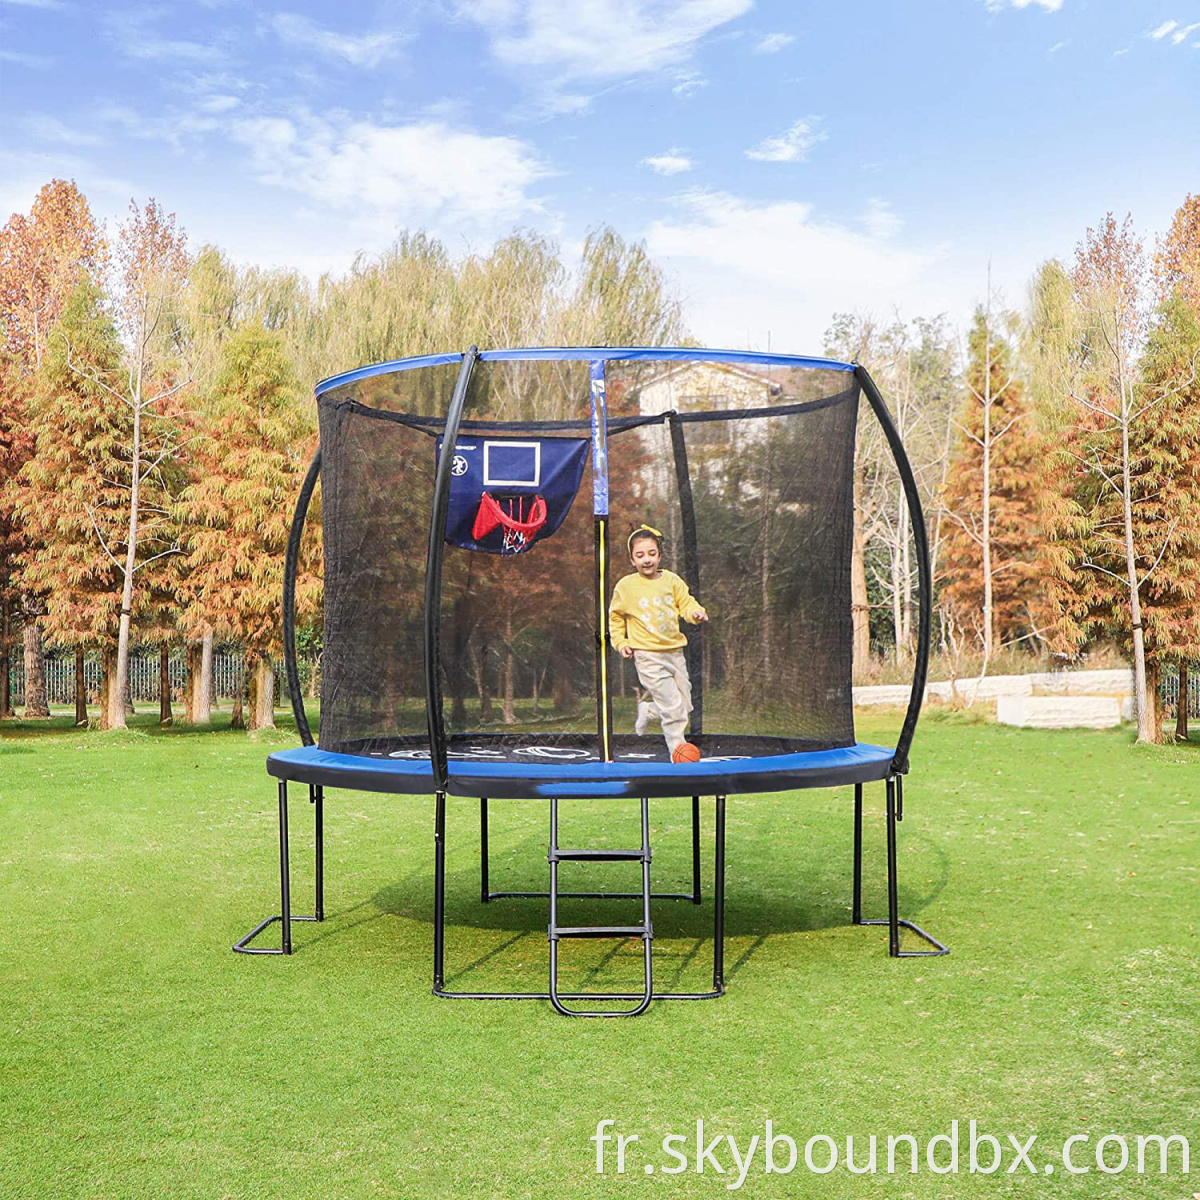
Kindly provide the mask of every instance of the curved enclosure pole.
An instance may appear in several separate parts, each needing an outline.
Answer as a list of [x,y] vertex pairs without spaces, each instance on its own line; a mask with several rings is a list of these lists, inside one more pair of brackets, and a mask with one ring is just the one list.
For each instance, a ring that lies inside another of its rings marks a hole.
[[[672,446],[681,513],[684,569],[686,580],[699,591],[701,587],[697,527],[689,464],[683,428],[678,418],[678,412],[667,413],[667,422]],[[689,639],[685,654],[692,683],[693,699],[690,727],[692,733],[699,734],[703,732],[703,696],[702,641],[704,629],[702,624]]]
[[910,700],[892,764],[893,771],[902,774],[908,771],[908,754],[922,704],[927,680],[932,618],[932,576],[927,533],[916,480],[900,436],[881,393],[865,368],[856,362],[854,373],[885,434],[901,479],[909,511],[918,567],[918,640]]
[[471,376],[479,354],[477,346],[472,345],[465,354],[447,412],[432,499],[426,570],[424,644],[427,719],[434,790],[445,793],[448,776],[447,743],[443,715],[440,658],[440,623],[442,569],[445,555],[445,533],[448,513],[452,463]]
[[283,591],[283,642],[286,679],[296,727],[305,746],[313,745],[314,741],[305,711],[298,669],[295,633],[295,591],[300,543],[307,514],[320,470],[321,452],[319,446],[311,462],[299,494],[291,526],[286,552]]

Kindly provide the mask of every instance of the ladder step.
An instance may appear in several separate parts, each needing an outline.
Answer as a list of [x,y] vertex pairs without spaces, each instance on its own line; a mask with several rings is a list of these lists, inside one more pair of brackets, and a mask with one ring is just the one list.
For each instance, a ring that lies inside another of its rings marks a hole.
[[632,861],[651,862],[650,853],[639,849],[560,849],[552,847],[548,853],[548,862],[565,861]]
[[551,941],[565,938],[639,937],[647,940],[653,937],[652,926],[627,926],[549,927],[549,937]]

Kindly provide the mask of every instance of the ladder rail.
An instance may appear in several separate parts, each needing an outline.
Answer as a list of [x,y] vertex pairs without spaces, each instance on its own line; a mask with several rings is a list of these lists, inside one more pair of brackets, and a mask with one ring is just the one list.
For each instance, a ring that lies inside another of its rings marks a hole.
[[[648,797],[640,798],[641,851],[608,851],[593,849],[562,850],[559,845],[559,822],[558,797],[551,797],[549,862],[550,868],[550,919],[548,933],[550,954],[549,977],[549,998],[556,1011],[567,1016],[602,1018],[635,1017],[646,1011],[653,999],[651,895]],[[616,1011],[570,1008],[563,1000],[581,998],[578,993],[560,994],[558,983],[558,949],[561,938],[596,938],[611,937],[628,938],[640,935],[643,942],[644,989],[640,997],[626,993],[590,995],[589,1000],[616,1000],[637,999],[638,1003],[631,1009]],[[642,924],[638,926],[560,926],[558,920],[558,869],[561,861],[640,861],[642,878]]]

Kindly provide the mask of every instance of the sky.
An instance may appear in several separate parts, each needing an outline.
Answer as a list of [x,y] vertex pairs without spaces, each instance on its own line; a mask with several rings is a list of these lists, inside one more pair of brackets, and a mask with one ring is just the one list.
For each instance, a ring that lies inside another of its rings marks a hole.
[[53,177],[74,178],[111,230],[130,205],[153,196],[180,219],[194,249],[215,242],[236,261],[342,274],[359,252],[378,253],[406,228],[432,232],[455,254],[482,251],[515,227],[554,237],[574,262],[587,232],[607,223],[628,239],[643,239],[683,299],[689,329],[707,346],[819,353],[833,314],[855,310],[884,319],[944,315],[962,329],[991,282],[1000,302],[1020,308],[1029,276],[1046,257],[1069,258],[1088,225],[1128,212],[1151,243],[1189,192],[1200,192],[1200,0],[569,0],[395,0],[327,2],[0,0],[0,218],[28,208],[39,187]]

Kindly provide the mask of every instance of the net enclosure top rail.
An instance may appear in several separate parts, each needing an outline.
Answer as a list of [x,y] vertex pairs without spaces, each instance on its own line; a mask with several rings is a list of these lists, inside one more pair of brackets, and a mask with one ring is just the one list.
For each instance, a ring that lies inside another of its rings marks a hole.
[[[535,347],[480,351],[478,358],[481,362],[525,361],[606,361],[681,362],[694,361],[766,367],[803,368],[853,373],[855,364],[820,357],[764,352],[707,349],[698,347]],[[315,388],[316,395],[375,376],[423,368],[461,363],[463,356],[460,352],[409,357],[365,366],[331,376],[318,382]]]

